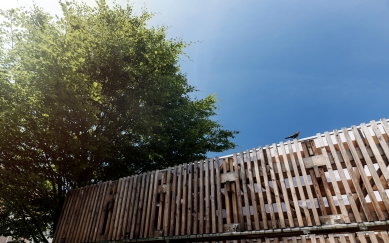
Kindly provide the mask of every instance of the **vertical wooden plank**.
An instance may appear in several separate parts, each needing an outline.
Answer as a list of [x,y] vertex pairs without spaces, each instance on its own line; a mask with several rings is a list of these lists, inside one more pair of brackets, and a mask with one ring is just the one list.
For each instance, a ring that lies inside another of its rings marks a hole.
[[185,235],[186,234],[186,230],[187,212],[187,197],[188,191],[187,184],[188,164],[183,164],[183,185],[182,204],[181,223],[181,235]]
[[292,176],[291,171],[287,157],[285,149],[284,144],[283,142],[280,142],[281,153],[283,158],[283,160],[285,167],[289,184],[292,197],[292,201],[293,201],[296,214],[299,226],[304,226],[303,219],[302,221],[300,206],[299,206],[295,188],[293,181],[293,177]]
[[[241,192],[240,187],[241,189],[240,179],[240,175],[239,177],[240,172],[239,170],[237,156],[235,152],[233,155],[233,164],[236,181],[237,192],[238,196],[237,199],[237,203],[238,209],[240,213],[238,214],[239,222],[241,229],[244,230],[244,220],[242,210],[243,206],[242,208]],[[244,181],[243,179],[242,184],[243,188],[246,189],[245,179]],[[241,151],[240,156],[241,159],[243,157],[243,153]],[[241,167],[244,162],[245,161],[241,160]],[[248,220],[247,222],[248,226],[250,224]],[[246,211],[247,213],[247,209],[246,207]],[[241,170],[244,171],[244,170],[245,169]],[[244,164],[243,167],[244,169]],[[251,229],[251,224],[250,227]]]
[[[281,167],[281,163],[278,152],[277,145],[274,143],[272,146],[275,159],[276,159],[276,163],[279,179],[281,186],[282,194],[283,196],[286,209],[287,217],[288,217],[289,227],[294,227],[294,223],[292,211],[289,200],[289,198],[286,187],[282,169]],[[282,223],[281,226],[282,228]]]
[[[389,182],[389,172],[382,156],[381,155],[380,151],[378,149],[377,145],[371,135],[365,123],[363,123],[360,125],[367,139],[371,149],[378,164],[382,172],[382,174],[387,182],[388,184]],[[381,144],[386,144],[386,146],[381,146],[385,153],[385,147],[387,147],[387,145],[385,142]],[[378,132],[379,132],[378,128],[376,131],[378,130]],[[378,139],[378,134],[377,137]]]
[[125,177],[123,181],[123,192],[122,199],[121,203],[122,205],[121,209],[119,213],[119,219],[116,232],[115,239],[122,239],[124,238],[124,234],[123,223],[125,219],[126,221],[126,216],[125,216],[127,211],[129,195],[128,196],[129,187],[129,183],[130,177]]
[[332,214],[338,214],[337,209],[334,202],[332,195],[331,190],[328,184],[326,176],[323,168],[318,168],[322,184],[324,188],[324,192],[326,193],[327,202],[328,202],[331,213]]
[[200,161],[199,166],[199,176],[200,174],[199,181],[199,232],[197,232],[201,234],[204,233],[204,161]]
[[389,239],[387,231],[380,231],[381,236],[384,242],[385,243],[389,243]]
[[151,181],[152,173],[150,172],[148,172],[146,176],[146,182],[145,187],[144,198],[141,212],[142,212],[140,227],[139,238],[143,238],[146,237],[144,233],[147,224],[146,223],[147,207],[150,200],[149,194]]
[[[221,184],[220,169],[219,159],[217,156],[215,160],[216,178],[216,194],[217,204],[217,208],[218,214],[217,212],[218,226],[218,231],[216,232],[222,233],[223,231],[223,225],[222,206],[221,188]],[[193,202],[196,203],[196,202],[197,201]],[[238,179],[239,181],[239,176]]]
[[148,178],[148,173],[144,172],[142,176],[142,180],[141,191],[139,199],[137,218],[135,232],[135,234],[134,234],[136,238],[141,238],[141,223],[143,219],[142,215],[144,210],[144,206],[143,206],[146,200],[145,196],[146,194],[146,189],[148,184],[149,176]]
[[375,121],[371,121],[370,123],[373,130],[381,146],[382,150],[383,150],[386,157],[389,158],[389,147],[384,138]]
[[79,242],[80,237],[81,238],[83,230],[85,225],[85,221],[86,211],[88,211],[90,206],[91,192],[92,188],[91,186],[87,186],[83,188],[84,192],[83,198],[81,204],[80,202],[80,206],[79,217],[75,223],[74,227],[74,231],[73,235],[74,239],[75,242]]
[[140,191],[141,187],[141,182],[143,175],[141,174],[137,176],[136,180],[136,184],[134,197],[135,197],[133,204],[132,215],[131,224],[130,235],[130,239],[134,239],[135,237],[135,233],[134,235],[135,230],[138,208],[138,204]]
[[[230,186],[230,182],[226,182],[224,185],[224,193],[225,199],[226,217],[226,223],[229,224],[232,222],[231,219],[231,206],[229,194]],[[222,163],[223,172],[226,173],[227,173],[227,165],[228,161],[227,159],[223,159],[223,165]]]
[[[359,146],[368,168],[374,181],[378,191],[381,197],[387,211],[388,213],[389,211],[389,199],[388,195],[387,195],[375,168],[371,159],[364,144],[356,126],[352,126],[352,130]],[[385,178],[385,179],[389,180],[389,174],[387,169],[383,161],[379,162],[379,158],[377,156],[376,159],[380,167],[384,167],[381,169]],[[371,143],[370,146],[374,153],[373,145],[374,147],[375,145],[374,140],[372,145]],[[377,149],[378,156],[379,155],[380,155],[378,151]],[[367,133],[366,136],[368,136]]]
[[92,242],[97,241],[99,240],[101,232],[102,226],[104,220],[104,216],[106,204],[108,201],[109,189],[110,191],[111,185],[111,181],[109,181],[104,183],[103,182],[104,187],[97,209],[97,215],[95,223],[93,227],[93,229],[92,234],[90,238]]
[[332,234],[328,234],[328,238],[330,243],[335,243],[334,235]]
[[[246,171],[245,164],[248,165],[246,164],[248,163],[244,163],[243,156],[243,152],[240,152],[240,156],[241,160],[240,159],[241,170],[240,175],[241,173],[242,180],[242,184],[244,201],[244,205],[246,213],[246,219],[245,221],[247,225],[247,229],[244,230],[250,231],[254,229],[252,227],[253,225],[251,219],[250,205],[248,197],[247,184],[246,185],[247,180],[246,175]],[[234,153],[234,161],[236,161],[237,163],[236,153]],[[244,229],[244,222],[242,226],[241,224],[241,228]],[[257,183],[260,178],[257,177]],[[237,172],[239,171],[235,171],[235,173]],[[261,190],[261,188],[258,189]]]
[[174,235],[175,226],[176,220],[177,222],[176,212],[177,200],[176,196],[177,192],[177,172],[178,166],[175,166],[173,169],[173,173],[172,178],[173,182],[172,183],[172,195],[171,199],[170,218],[170,222],[169,231],[168,235],[170,236]]
[[149,186],[148,195],[148,199],[146,207],[147,207],[145,216],[143,217],[145,218],[144,229],[143,238],[147,238],[149,235],[150,216],[152,203],[153,201],[153,194],[154,186],[153,188],[155,177],[155,176],[154,172],[150,172]]
[[[264,199],[263,192],[262,190],[263,186],[261,182],[261,179],[258,159],[256,149],[253,149],[253,156],[255,172],[256,179],[258,190],[258,195],[260,206],[260,208],[264,229],[268,229],[268,225],[267,214],[266,212]],[[263,174],[266,174],[266,170],[261,172],[263,172]],[[256,230],[260,230],[260,228],[256,228]]]
[[73,197],[72,196],[73,191],[69,191],[66,196],[65,199],[62,209],[58,225],[57,224],[57,228],[55,231],[53,242],[55,243],[59,243],[61,241],[63,232],[67,221],[70,208],[71,208],[72,202]]
[[364,170],[364,168],[355,148],[353,143],[346,128],[343,128],[342,130],[347,142],[349,148],[351,152],[354,159],[354,161],[357,166],[358,170],[367,192],[369,196],[374,208],[377,215],[380,220],[385,220],[385,216],[384,216],[380,207],[377,200],[369,181]]
[[349,240],[349,242],[352,243],[358,243],[355,237],[355,233],[350,233],[348,234]]
[[[159,231],[163,231],[163,213],[165,209],[164,207],[165,199],[166,198],[164,193],[162,192],[160,192],[159,210],[158,212],[157,223],[157,230]],[[161,186],[166,184],[167,171],[162,171],[161,174],[162,178],[161,179]],[[167,233],[165,232],[163,232],[163,235]]]
[[66,223],[64,224],[64,228],[62,232],[60,242],[63,238],[67,239],[68,235],[69,228],[72,226],[73,222],[74,213],[76,209],[77,201],[79,200],[79,196],[80,190],[78,189],[74,189],[72,190],[71,191],[71,199],[69,205],[69,211],[68,211],[66,219]]
[[294,142],[294,144],[297,156],[297,159],[299,163],[305,186],[306,192],[307,190],[309,200],[311,207],[311,208],[315,222],[316,225],[321,225],[319,217],[316,206],[314,202],[313,195],[308,179],[305,167],[301,154],[297,139],[295,137]]
[[[239,222],[238,215],[237,198],[237,193],[236,184],[237,183],[233,182],[231,184],[231,188],[232,206],[232,211],[233,219],[234,223],[235,223]],[[234,169],[233,166],[233,160],[230,156],[228,159],[228,160],[229,169],[232,173]]]
[[325,204],[322,197],[320,188],[319,183],[316,178],[316,176],[313,170],[309,170],[309,171],[316,195],[316,196],[320,210],[322,215],[327,215],[327,213],[326,209]]
[[277,227],[274,209],[273,205],[272,198],[270,190],[269,180],[267,172],[265,156],[262,147],[259,147],[260,159],[261,163],[261,167],[263,175],[265,188],[267,197],[268,205],[270,213],[270,216],[272,224],[271,226],[273,229]]
[[354,215],[357,222],[362,222],[362,220],[357,206],[354,200],[353,195],[349,186],[348,181],[345,175],[336,150],[334,146],[330,136],[328,132],[325,132],[325,137],[327,141],[328,146],[329,146],[332,156],[333,157],[339,174],[344,188],[350,204]]
[[151,213],[149,216],[150,220],[149,221],[149,226],[148,235],[149,237],[153,237],[154,233],[154,226],[157,203],[158,188],[159,174],[159,170],[156,170],[154,174],[154,181],[152,199],[151,209]]
[[292,146],[290,140],[288,140],[288,144],[289,152],[292,162],[292,165],[296,180],[298,189],[302,204],[302,207],[304,211],[306,220],[308,226],[312,226],[312,223],[309,211],[308,212],[308,207],[307,207],[305,195],[303,190],[300,177],[298,167],[297,169],[297,164],[295,159]]
[[167,173],[166,188],[166,195],[165,197],[163,223],[164,236],[167,236],[169,232],[169,228],[170,224],[169,219],[170,221],[170,206],[171,190],[171,186],[172,168],[170,167],[169,166],[166,172]]
[[[254,184],[253,173],[254,168],[252,168],[251,163],[250,153],[248,149],[246,152],[247,170],[247,176],[249,180],[250,188],[250,192],[253,210],[254,216],[254,221],[255,229],[259,229],[260,228],[259,221],[257,204],[258,204],[256,199],[255,190]],[[252,150],[253,151],[253,157],[255,160],[256,156],[254,154],[256,154],[256,150],[254,147]],[[261,156],[261,162],[263,162],[262,158]],[[259,191],[262,188],[258,188]],[[254,159],[254,163],[256,162]],[[259,178],[257,178],[257,182]],[[254,173],[255,175],[255,170]]]
[[339,207],[346,223],[350,223],[347,210],[346,210],[344,202],[338,185],[332,166],[330,162],[329,157],[320,133],[319,134],[318,132],[317,137],[322,154],[325,160],[328,173],[330,175],[331,183],[333,187],[338,201]]
[[205,160],[205,182],[205,222],[205,233],[210,233],[210,194],[209,169],[209,159]]
[[357,236],[361,243],[367,243],[366,239],[365,234],[364,232],[357,232]]
[[283,211],[279,195],[280,195],[278,188],[276,177],[274,170],[274,165],[272,161],[272,158],[269,146],[267,144],[266,147],[267,162],[269,166],[269,169],[271,177],[272,184],[273,186],[274,194],[276,202],[278,214],[281,228],[285,228],[286,227],[285,222]]
[[[211,204],[211,233],[217,233],[216,210],[216,206],[215,197],[216,194],[215,189],[215,174],[214,163],[213,159],[210,159],[209,164],[210,176],[211,194],[210,198]],[[236,191],[240,192],[240,188]],[[238,209],[241,210],[241,208]]]
[[319,239],[320,243],[326,243],[325,238],[324,240],[324,235],[323,234],[319,234]]
[[193,184],[194,191],[193,202],[193,234],[197,234],[198,230],[198,217],[199,219],[198,212],[199,201],[198,198],[199,198],[198,193],[198,168],[199,164],[196,160],[194,163],[193,170],[193,175],[194,179]]
[[85,193],[84,188],[79,188],[78,191],[77,200],[74,206],[74,210],[73,210],[71,219],[67,233],[66,238],[69,241],[73,241],[75,235],[74,234],[74,229],[77,224],[79,218],[79,214],[80,208],[82,204],[81,202],[83,201],[84,193]]
[[371,231],[368,231],[368,234],[372,243],[378,243],[378,240],[377,240],[375,232]]
[[179,235],[180,233],[180,226],[181,208],[181,203],[182,185],[182,174],[183,172],[182,165],[179,165],[177,173],[177,181],[178,179],[177,186],[177,192],[176,205],[176,209],[177,213],[176,220],[175,235]]
[[96,225],[99,221],[98,222],[98,217],[101,210],[101,204],[103,200],[103,197],[107,183],[97,184],[98,190],[95,200],[91,218],[89,226],[86,232],[85,231],[86,236],[84,240],[85,242],[89,242],[91,241],[93,236],[96,232],[96,228],[95,230]]
[[120,228],[120,237],[122,238],[126,238],[126,233],[128,232],[127,227],[128,229],[128,225],[127,225],[130,220],[131,215],[130,212],[131,199],[133,198],[133,185],[135,176],[134,175],[130,177],[129,177],[127,181],[126,186],[125,203],[124,214],[122,218],[122,224]]
[[192,200],[193,196],[192,194],[192,190],[193,184],[192,186],[193,176],[193,163],[189,163],[188,166],[188,185],[187,200],[188,204],[187,215],[187,230],[186,234],[189,235],[193,234],[192,233],[192,212],[193,204]]
[[92,211],[94,206],[94,202],[96,198],[98,189],[98,186],[96,185],[91,185],[90,191],[88,197],[87,205],[88,205],[84,212],[85,214],[81,217],[83,217],[83,221],[81,224],[80,231],[80,235],[77,240],[77,241],[81,242],[85,242],[85,238],[86,238],[88,232],[87,231],[89,227],[90,223],[90,220],[92,216]]
[[113,214],[112,221],[112,226],[109,232],[108,237],[110,239],[115,239],[115,236],[114,236],[116,233],[119,220],[119,218],[120,210],[122,206],[123,194],[124,188],[123,183],[124,179],[122,178],[120,178],[118,182],[118,189],[114,199],[115,203],[114,211],[111,213]]
[[314,234],[310,234],[309,236],[311,240],[311,243],[316,243],[316,235]]

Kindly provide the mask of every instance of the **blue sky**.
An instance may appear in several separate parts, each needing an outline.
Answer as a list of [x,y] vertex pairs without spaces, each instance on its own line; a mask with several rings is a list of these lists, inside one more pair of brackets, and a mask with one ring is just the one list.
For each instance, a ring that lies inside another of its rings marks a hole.
[[[144,5],[150,11],[159,13],[150,21],[150,25],[165,25],[170,27],[168,37],[180,37],[187,41],[197,42],[185,50],[191,59],[183,58],[180,69],[187,74],[189,83],[201,90],[196,95],[199,99],[214,93],[220,99],[217,120],[228,129],[241,131],[235,140],[239,147],[222,153],[208,153],[209,157],[225,155],[256,147],[283,141],[285,137],[297,131],[301,131],[300,138],[307,137],[340,128],[389,117],[388,109],[389,83],[389,0],[361,1],[329,1],[296,0],[292,1],[248,0],[241,1],[201,0],[139,0],[131,1],[137,14]],[[60,10],[59,5],[48,0],[34,0],[48,12],[59,14]],[[2,9],[32,2],[19,0],[18,3],[9,1]],[[118,4],[125,5],[127,0],[116,0]],[[95,1],[84,1],[91,5]]]

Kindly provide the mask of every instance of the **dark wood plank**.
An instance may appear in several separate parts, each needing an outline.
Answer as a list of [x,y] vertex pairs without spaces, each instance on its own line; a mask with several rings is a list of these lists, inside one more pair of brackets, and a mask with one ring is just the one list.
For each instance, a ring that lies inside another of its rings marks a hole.
[[151,213],[149,216],[150,220],[149,221],[149,226],[148,235],[149,237],[153,237],[154,235],[154,225],[156,212],[157,204],[158,187],[159,177],[159,170],[156,170],[154,174],[154,181],[152,198]]
[[167,236],[169,231],[170,221],[170,208],[171,190],[172,171],[172,169],[173,168],[169,167],[166,172],[167,173],[166,188],[166,194],[165,198],[164,209],[163,224],[164,236]]
[[181,223],[180,228],[181,226],[181,235],[185,235],[186,233],[187,212],[187,198],[188,186],[187,179],[188,169],[188,164],[183,164],[183,180],[182,185],[183,185],[182,204]]
[[193,163],[189,163],[188,166],[188,183],[187,202],[187,225],[186,223],[187,229],[186,234],[189,235],[193,234],[192,233],[192,213],[193,204],[192,200],[193,196],[192,192],[193,184],[192,186],[193,178]]
[[179,235],[180,233],[180,226],[181,208],[181,204],[182,186],[182,176],[183,170],[182,165],[179,165],[177,173],[177,189],[176,208],[176,212],[177,212],[176,216],[176,220],[175,235]]
[[[238,161],[236,153],[234,153],[233,156],[233,164],[235,176],[237,192],[239,196],[237,198],[237,205],[239,209],[238,218],[239,218],[239,222],[241,229],[244,229],[244,220],[242,210],[243,206],[242,205],[242,197],[240,196],[241,192],[240,188],[241,188],[240,176],[238,175],[242,172],[239,171]],[[243,188],[246,188],[245,180],[242,180]],[[242,153],[243,155],[242,151],[240,154],[240,158],[242,158]],[[241,164],[244,163],[243,159],[242,161],[241,159]],[[250,224],[248,220],[247,222],[248,226]],[[251,229],[251,224],[250,227]]]
[[199,199],[198,191],[199,189],[198,182],[199,178],[198,180],[199,175],[198,170],[199,163],[196,161],[194,163],[193,177],[194,175],[193,185],[194,189],[193,204],[193,234],[197,234],[198,230],[199,216],[198,217]]
[[[258,210],[257,206],[258,204],[255,193],[254,180],[253,175],[256,173],[255,168],[256,167],[252,168],[251,163],[250,153],[248,149],[246,152],[247,170],[247,176],[249,180],[250,190],[249,189],[250,192],[253,210],[254,218],[254,225],[255,229],[259,229],[260,227],[259,223]],[[254,153],[256,153],[256,149],[254,148],[252,149],[253,153],[253,158],[256,158],[256,156],[254,156]],[[240,198],[241,198],[240,194],[239,197]],[[260,189],[259,187],[258,190]]]
[[[218,231],[216,231],[220,233],[223,232],[223,225],[222,206],[221,187],[220,165],[219,159],[217,156],[215,160],[216,179],[216,193],[217,207]],[[196,191],[195,194],[196,196]]]
[[172,196],[171,200],[170,217],[169,236],[170,236],[174,235],[175,231],[175,224],[177,220],[176,216],[177,198],[176,199],[177,191],[177,180],[178,176],[177,174],[178,166],[175,166],[173,169],[173,173],[172,180],[173,178],[172,187]]

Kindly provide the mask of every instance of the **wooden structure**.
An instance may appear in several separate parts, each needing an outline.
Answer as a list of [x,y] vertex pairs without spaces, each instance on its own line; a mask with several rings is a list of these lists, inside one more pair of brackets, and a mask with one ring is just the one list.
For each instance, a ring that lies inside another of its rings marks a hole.
[[180,165],[164,170],[135,175],[70,191],[67,197],[53,243],[100,242],[104,241],[135,242],[139,241],[222,242],[254,242],[315,243],[356,242],[389,243],[388,233],[389,225],[389,200],[388,196],[389,180],[388,162],[389,150],[389,124],[385,118],[380,121],[322,134],[309,138],[284,142],[242,152],[229,156]]

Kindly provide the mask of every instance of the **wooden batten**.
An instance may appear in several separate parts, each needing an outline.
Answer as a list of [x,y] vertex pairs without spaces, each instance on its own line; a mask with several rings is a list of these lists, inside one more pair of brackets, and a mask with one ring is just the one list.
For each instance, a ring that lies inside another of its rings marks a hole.
[[[221,158],[209,159],[136,175],[72,190],[67,195],[56,231],[54,235],[53,243],[79,243],[86,242],[136,240],[158,237],[185,236],[196,235],[196,242],[219,242],[227,240],[201,239],[204,234],[221,234],[231,232],[248,232],[284,229],[282,235],[242,237],[229,239],[235,242],[300,243],[389,243],[388,229],[364,230],[363,224],[370,222],[385,222],[389,220],[389,198],[386,192],[389,188],[389,125],[386,118],[346,129],[336,130],[305,139],[276,143]],[[361,224],[361,232],[355,232],[310,234],[308,228],[355,224]],[[305,235],[295,235],[286,233],[298,228],[307,229]],[[175,241],[175,237],[168,240]]]

